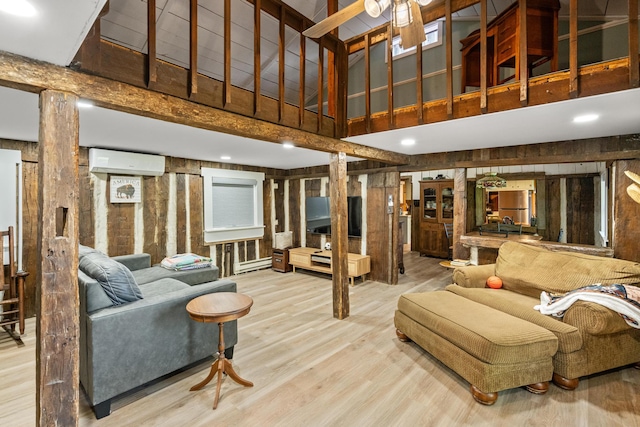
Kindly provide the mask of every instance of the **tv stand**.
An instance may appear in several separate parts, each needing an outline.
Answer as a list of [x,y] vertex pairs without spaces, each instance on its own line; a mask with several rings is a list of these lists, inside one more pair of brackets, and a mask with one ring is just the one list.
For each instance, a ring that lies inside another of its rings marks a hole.
[[[293,273],[298,268],[329,274],[332,274],[331,260],[332,252],[313,248],[302,247],[289,249],[289,263],[293,268]],[[364,282],[366,274],[370,272],[370,256],[350,253],[348,253],[348,276],[353,287],[355,277],[362,277]]]

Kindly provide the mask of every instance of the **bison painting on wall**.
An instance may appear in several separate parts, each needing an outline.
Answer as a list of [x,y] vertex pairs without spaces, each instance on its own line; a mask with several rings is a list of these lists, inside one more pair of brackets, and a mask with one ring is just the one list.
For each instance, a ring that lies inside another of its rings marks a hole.
[[132,203],[141,202],[141,177],[125,176],[111,176],[109,181],[110,187],[110,203]]

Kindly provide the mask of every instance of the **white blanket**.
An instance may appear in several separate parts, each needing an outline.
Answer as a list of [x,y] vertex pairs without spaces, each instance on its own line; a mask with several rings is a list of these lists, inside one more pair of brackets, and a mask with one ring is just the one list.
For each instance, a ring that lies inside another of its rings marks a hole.
[[549,314],[558,317],[562,317],[567,309],[576,301],[586,301],[595,303],[606,307],[620,314],[630,326],[640,329],[640,288],[635,286],[617,284],[606,286],[599,283],[571,291],[565,294],[553,294],[546,292],[542,292],[540,298],[542,303],[533,308],[544,314]]

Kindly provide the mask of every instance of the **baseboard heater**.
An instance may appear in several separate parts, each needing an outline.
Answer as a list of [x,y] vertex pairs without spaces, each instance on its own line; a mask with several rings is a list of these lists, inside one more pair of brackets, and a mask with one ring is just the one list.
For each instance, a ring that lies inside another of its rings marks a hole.
[[264,258],[247,261],[238,263],[234,263],[234,274],[239,274],[257,270],[266,268],[270,268],[272,265],[272,257],[267,257],[269,258]]

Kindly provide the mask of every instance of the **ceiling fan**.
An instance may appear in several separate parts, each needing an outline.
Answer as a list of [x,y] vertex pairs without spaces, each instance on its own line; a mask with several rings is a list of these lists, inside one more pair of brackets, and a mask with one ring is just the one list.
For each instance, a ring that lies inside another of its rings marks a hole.
[[379,17],[393,2],[391,25],[399,30],[401,38],[401,46],[405,49],[415,46],[423,42],[425,38],[421,12],[420,7],[428,4],[433,0],[356,0],[352,4],[329,16],[320,22],[303,32],[303,35],[310,38],[318,38],[331,31],[364,11],[373,18]]

